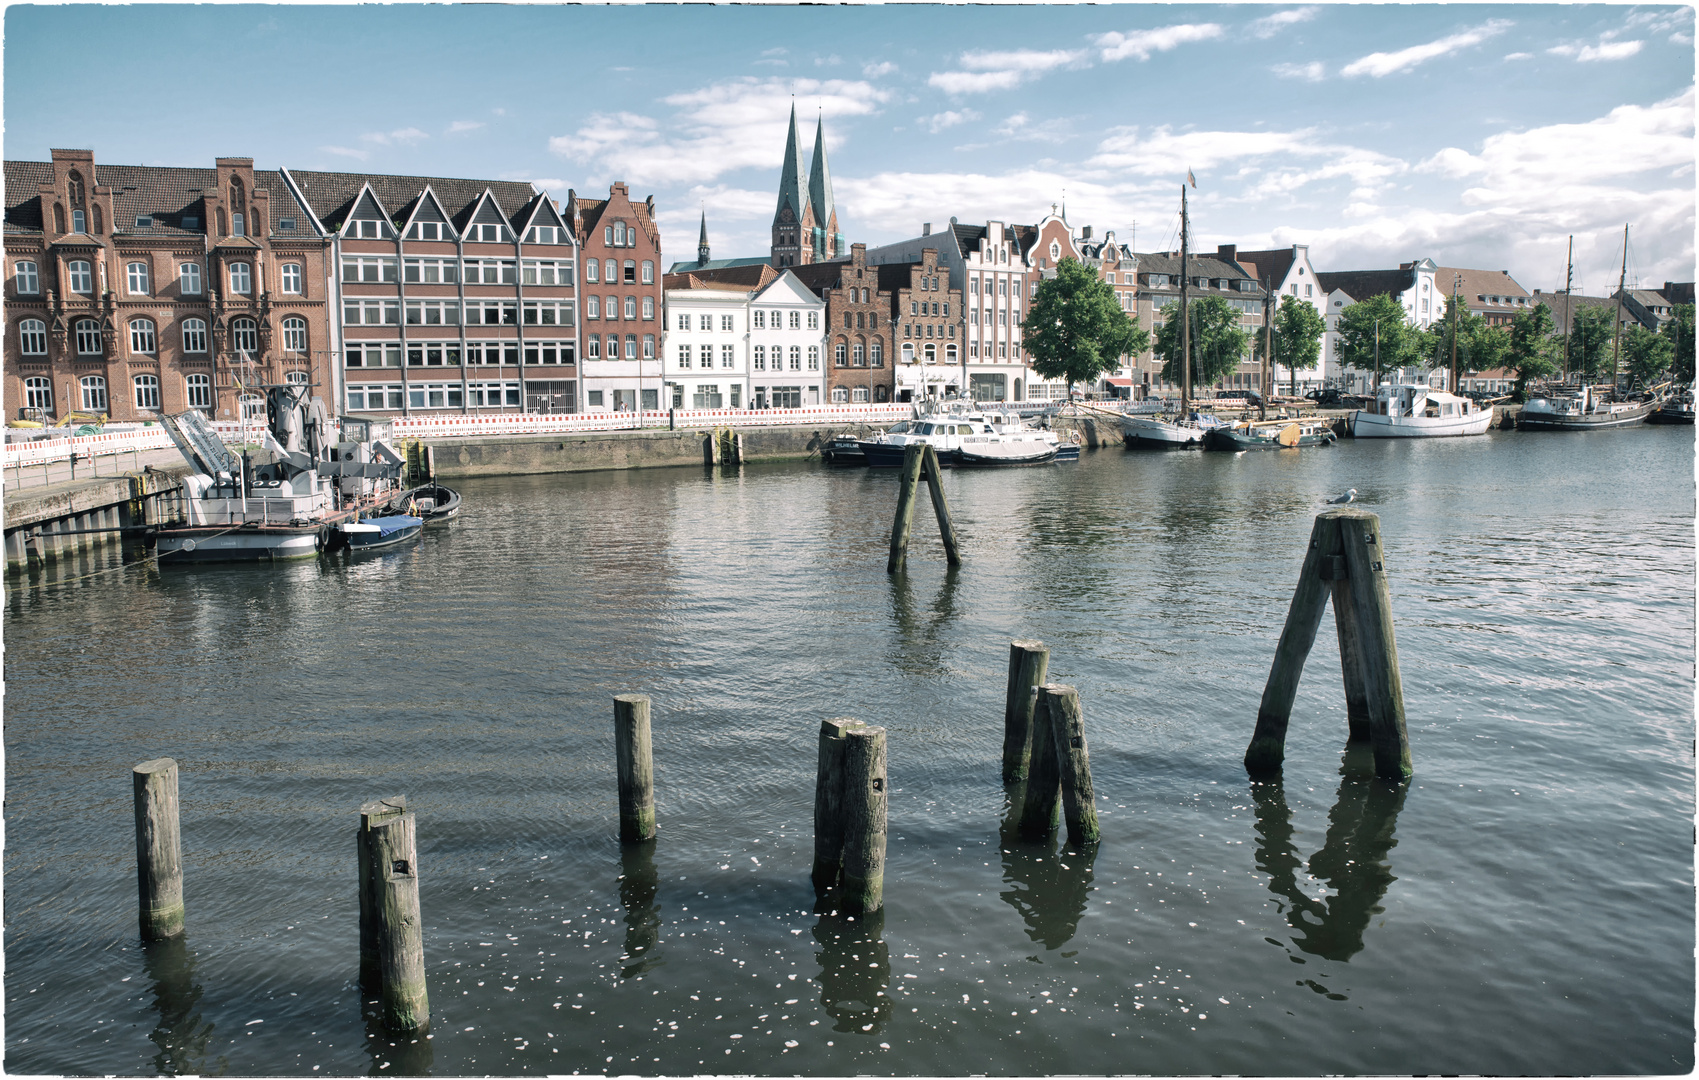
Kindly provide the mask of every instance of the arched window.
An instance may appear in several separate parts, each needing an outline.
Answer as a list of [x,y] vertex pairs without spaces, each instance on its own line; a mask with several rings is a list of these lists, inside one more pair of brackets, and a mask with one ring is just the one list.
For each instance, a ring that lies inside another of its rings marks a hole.
[[101,206],[97,203],[92,206],[93,232],[98,235],[103,233],[103,222]]
[[915,358],[914,345],[909,342],[905,342],[902,347],[902,362],[906,364],[915,362]]
[[626,246],[626,228],[623,222],[616,222],[613,231],[613,244],[617,247],[622,247]]
[[157,376],[150,374],[139,374],[132,377],[135,406],[138,410],[151,410],[156,411],[160,409],[160,383]]
[[108,407],[106,382],[103,376],[90,375],[80,378],[81,408],[84,411],[105,413]]
[[190,408],[210,410],[213,406],[212,384],[210,376],[205,374],[190,374],[185,379],[187,403]]
[[92,294],[93,290],[92,266],[89,262],[82,260],[73,260],[67,263],[68,287],[71,292],[87,295]]
[[884,403],[888,401],[889,397],[889,392],[887,387],[883,385],[875,386],[874,399],[878,403]]
[[250,264],[241,262],[231,264],[229,268],[230,290],[233,294],[248,295],[252,293],[252,276]]
[[87,227],[86,210],[79,208],[72,210],[72,229],[74,233],[83,234],[87,232]]
[[24,319],[19,324],[20,353],[24,355],[47,355],[47,346],[46,324],[42,321],[35,319]]
[[129,262],[127,266],[127,287],[130,295],[145,296],[150,294],[150,275],[148,265],[144,262]]
[[936,345],[932,343],[927,343],[924,347],[924,364],[935,364],[937,359],[936,352]]
[[871,344],[871,349],[870,362],[871,366],[876,368],[884,366],[883,346],[882,339],[875,339]]
[[285,376],[285,383],[289,385],[308,385],[310,381],[310,377],[308,373],[304,372],[288,372]]
[[862,367],[866,365],[865,347],[864,343],[859,340],[853,345],[852,352],[853,366],[858,367]]
[[153,355],[157,350],[155,324],[151,319],[137,318],[130,321],[130,352],[137,354]]
[[184,319],[181,329],[182,349],[184,353],[207,353],[207,327],[205,321],[197,318]]
[[245,226],[245,208],[242,185],[239,177],[231,176],[229,202],[231,214],[231,235],[238,236],[246,235]]
[[251,354],[258,352],[258,343],[257,324],[253,319],[238,318],[231,321],[232,348],[234,352]]
[[182,263],[179,269],[179,276],[180,292],[184,295],[199,295],[201,291],[201,271],[198,263]]
[[81,355],[100,355],[102,351],[102,337],[100,325],[95,319],[81,319],[76,322],[74,327],[77,353]]
[[62,205],[55,203],[53,210],[54,214],[55,233],[62,234],[66,231],[64,209]]
[[836,367],[846,367],[848,362],[848,354],[847,343],[840,339],[834,346],[834,363]]
[[[948,364],[953,364],[957,363],[958,354],[957,353],[957,345],[952,343],[945,346],[945,359]],[[928,346],[929,350],[932,347]]]
[[26,407],[50,412],[53,408],[52,384],[49,378],[39,376],[25,379]]
[[291,316],[282,320],[283,351],[297,353],[304,353],[308,352],[307,331],[307,324],[304,318]]
[[848,388],[844,387],[834,387],[831,391],[831,401],[835,404],[843,404],[848,402],[849,396]]
[[74,207],[81,207],[84,202],[84,184],[80,172],[73,170],[68,174],[67,201]]
[[654,281],[654,262],[646,260],[641,263],[641,281],[645,284],[652,284]]
[[40,293],[39,280],[36,263],[32,261],[19,261],[15,266],[14,286],[17,294],[32,295]]

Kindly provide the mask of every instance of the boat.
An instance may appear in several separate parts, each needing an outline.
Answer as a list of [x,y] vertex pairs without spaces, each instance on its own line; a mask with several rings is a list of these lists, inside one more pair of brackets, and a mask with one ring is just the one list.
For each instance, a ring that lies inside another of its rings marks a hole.
[[1660,406],[1647,416],[1646,423],[1661,425],[1693,425],[1695,421],[1694,393],[1691,388],[1664,399]]
[[958,467],[988,467],[1034,465],[1050,463],[1056,459],[1058,454],[1056,445],[1043,440],[1025,440],[1018,442],[1007,442],[995,441],[964,445],[957,450],[954,464]]
[[1489,407],[1483,409],[1477,402],[1430,387],[1413,384],[1389,384],[1382,386],[1368,407],[1351,413],[1351,431],[1356,438],[1399,438],[1483,435],[1491,425],[1494,411]]
[[1313,420],[1286,419],[1265,421],[1248,421],[1215,428],[1206,433],[1203,449],[1236,452],[1252,450],[1280,450],[1332,445],[1338,437],[1325,421]]
[[1058,457],[1060,440],[1053,432],[1031,429],[1017,415],[995,414],[1002,423],[994,427],[991,417],[960,402],[950,402],[912,421],[897,425],[880,435],[857,443],[870,468],[893,468],[902,466],[908,446],[920,443],[933,445],[943,466],[964,464],[960,454],[965,450],[972,460],[964,463],[977,467],[1041,464]]
[[182,489],[183,518],[149,529],[144,538],[163,564],[215,561],[278,561],[313,557],[330,545],[337,526],[380,515],[399,490],[403,460],[386,441],[373,435],[376,422],[343,418],[340,438],[333,431],[322,398],[309,398],[307,385],[289,384],[259,387],[265,394],[267,420],[258,435],[258,453],[234,454],[197,409],[163,417],[162,426],[191,467]]
[[1191,409],[1191,339],[1189,317],[1189,220],[1187,207],[1186,184],[1181,184],[1181,254],[1178,313],[1181,324],[1181,392],[1177,409],[1171,414],[1134,414],[1125,416],[1122,421],[1123,444],[1129,448],[1174,449],[1194,449],[1203,447],[1206,433],[1223,423],[1212,415],[1196,413]]
[[432,481],[403,492],[390,502],[389,513],[418,517],[427,525],[443,524],[457,516],[461,507],[461,498],[457,491]]
[[1536,397],[1525,403],[1516,421],[1518,430],[1535,431],[1573,431],[1598,430],[1628,426],[1643,423],[1659,404],[1654,400],[1618,400],[1614,391],[1584,384],[1577,393]]
[[418,539],[426,520],[412,515],[387,515],[357,521],[341,522],[334,526],[324,553],[332,554],[342,551],[361,553],[391,548]]
[[1011,411],[1006,413],[992,412],[985,413],[986,419],[997,432],[1003,434],[1037,433],[1038,437],[1051,444],[1055,450],[1053,460],[1060,462],[1079,461],[1081,445],[1074,439],[1064,440],[1047,426],[1036,428],[1030,425],[1020,413]]
[[859,445],[861,441],[856,435],[838,435],[821,451],[822,461],[833,467],[850,467],[863,466],[867,464],[865,455]]

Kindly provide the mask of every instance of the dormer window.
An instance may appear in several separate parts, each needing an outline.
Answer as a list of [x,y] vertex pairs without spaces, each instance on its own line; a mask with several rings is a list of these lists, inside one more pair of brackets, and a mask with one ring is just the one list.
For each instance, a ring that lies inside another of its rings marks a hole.
[[150,228],[153,224],[153,218],[148,215],[138,215],[135,219],[135,228]]
[[449,239],[446,227],[439,223],[433,222],[417,222],[409,230],[407,239],[424,240],[444,240]]
[[477,241],[487,243],[499,243],[507,239],[506,229],[498,224],[482,224],[475,226]]
[[293,218],[286,217],[278,220],[277,226],[280,231],[293,231],[296,227],[296,220]]
[[350,223],[348,234],[351,238],[368,239],[384,239],[384,232],[382,222],[378,220],[359,220]]

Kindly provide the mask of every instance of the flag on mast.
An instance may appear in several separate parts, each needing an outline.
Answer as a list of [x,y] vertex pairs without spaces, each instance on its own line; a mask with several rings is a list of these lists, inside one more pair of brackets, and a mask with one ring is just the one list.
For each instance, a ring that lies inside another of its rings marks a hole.
[[1196,181],[1192,171],[1189,167],[1185,178],[1192,188],[1196,189],[1197,187]]

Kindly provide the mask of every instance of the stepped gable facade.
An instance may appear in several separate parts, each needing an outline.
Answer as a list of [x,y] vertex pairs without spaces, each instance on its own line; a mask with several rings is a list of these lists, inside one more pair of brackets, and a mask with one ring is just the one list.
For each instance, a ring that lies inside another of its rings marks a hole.
[[853,244],[848,259],[808,264],[791,270],[801,282],[826,301],[827,350],[826,361],[827,395],[832,404],[884,403],[893,400],[895,385],[893,354],[893,298],[879,287],[879,268],[867,266],[865,244]]
[[411,416],[501,411],[572,412],[576,401],[577,359],[576,237],[548,197],[528,184],[488,180],[284,169],[281,174],[318,235],[329,242],[337,329],[335,380],[340,390],[340,412]]
[[662,388],[661,339],[664,332],[661,247],[653,196],[634,202],[625,182],[614,182],[606,199],[590,200],[570,191],[565,211],[581,244],[584,350],[581,359],[583,397],[580,411],[593,412],[658,408]]
[[12,417],[60,418],[69,410],[103,414],[120,421],[148,420],[160,413],[200,409],[211,419],[236,419],[244,406],[264,408],[250,388],[266,383],[303,382],[329,400],[333,333],[327,243],[308,226],[308,217],[276,171],[256,170],[250,157],[217,158],[212,169],[98,165],[91,150],[54,150],[48,162],[5,161],[5,295],[4,394]]
[[950,268],[938,246],[923,247],[913,261],[878,264],[875,291],[888,295],[887,321],[891,324],[895,366],[893,384],[895,401],[907,401],[965,395],[968,385],[963,360],[963,295],[951,278]]
[[793,103],[783,161],[777,203],[771,227],[770,263],[775,267],[791,267],[846,257],[847,245],[838,223],[824,144],[823,119],[818,122],[812,164],[804,183],[795,108]]

